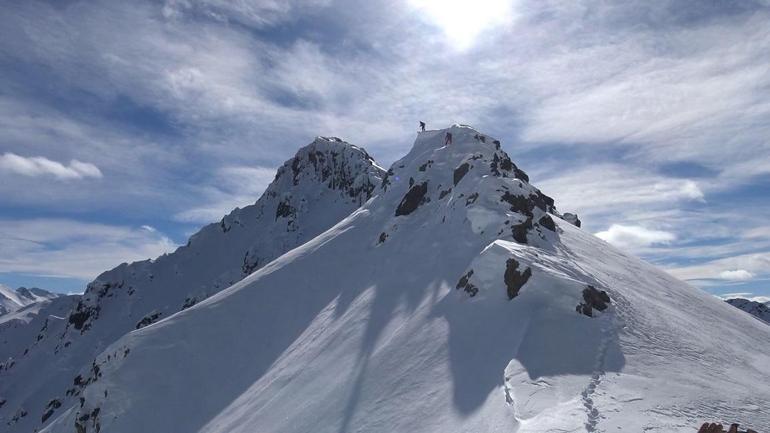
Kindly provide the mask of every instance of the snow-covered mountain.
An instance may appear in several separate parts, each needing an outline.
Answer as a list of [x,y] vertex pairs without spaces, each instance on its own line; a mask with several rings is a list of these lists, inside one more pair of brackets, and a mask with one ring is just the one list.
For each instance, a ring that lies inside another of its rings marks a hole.
[[30,288],[20,287],[14,290],[4,285],[0,284],[0,316],[16,311],[28,305],[38,302],[53,299],[62,295],[37,288]]
[[381,183],[385,173],[364,150],[336,138],[318,137],[278,169],[275,179],[255,204],[233,211],[219,222],[207,226],[191,237],[187,245],[157,259],[121,265],[100,275],[90,284],[76,305],[66,312],[61,325],[41,330],[31,326],[26,331],[34,330],[35,338],[25,339],[20,331],[14,331],[12,357],[0,366],[0,432],[29,432],[42,427],[60,405],[77,401],[79,369],[83,366],[90,366],[98,354],[121,336],[190,307],[247,276],[275,258],[317,236],[366,202]]
[[770,324],[770,307],[767,303],[763,303],[742,298],[734,298],[730,299],[727,299],[726,302],[756,317],[761,320]]
[[[50,416],[44,432],[282,432],[535,432],[566,431],[693,432],[705,421],[737,422],[760,431],[770,431],[770,352],[770,331],[765,324],[641,261],[618,250],[560,218],[552,200],[531,185],[493,138],[457,124],[449,129],[420,133],[411,151],[392,166],[378,186],[368,192],[373,198],[322,234],[274,259],[232,286],[184,310],[123,336],[83,367],[65,395],[47,405]],[[86,316],[78,329],[88,336],[109,311],[105,302],[100,310]],[[117,291],[95,283],[81,311]],[[223,221],[222,232],[233,233],[247,219],[230,216]],[[223,254],[230,246],[224,245],[205,254],[205,258]],[[445,133],[451,132],[453,144],[444,145]],[[118,288],[125,292],[136,285],[127,282]],[[138,274],[159,279],[160,272]]]

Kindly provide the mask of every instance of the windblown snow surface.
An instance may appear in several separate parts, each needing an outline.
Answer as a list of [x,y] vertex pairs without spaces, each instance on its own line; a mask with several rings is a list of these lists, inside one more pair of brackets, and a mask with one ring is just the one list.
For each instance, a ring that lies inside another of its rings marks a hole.
[[[508,432],[621,431],[692,432],[705,420],[737,422],[760,431],[770,431],[770,333],[766,325],[558,218],[550,200],[533,187],[490,138],[468,127],[454,126],[448,130],[421,132],[409,154],[394,164],[371,200],[323,234],[275,259],[241,281],[199,304],[122,337],[82,370],[81,402],[68,400],[44,432],[302,432]],[[601,290],[610,296],[609,306],[601,309]],[[446,131],[453,133],[453,145],[443,146]]]
[[[121,265],[98,276],[73,307],[69,302],[62,311],[53,307],[42,311],[38,320],[26,326],[0,326],[0,391],[0,432],[16,432],[27,433],[41,429],[74,402],[79,402],[80,389],[86,384],[77,378],[82,367],[91,368],[94,359],[121,336],[185,309],[228,287],[286,252],[310,240],[329,228],[366,202],[380,183],[385,173],[364,150],[334,137],[318,137],[279,168],[275,179],[255,204],[233,211],[219,222],[204,227],[175,252],[155,259]],[[168,433],[182,431],[171,428]]]

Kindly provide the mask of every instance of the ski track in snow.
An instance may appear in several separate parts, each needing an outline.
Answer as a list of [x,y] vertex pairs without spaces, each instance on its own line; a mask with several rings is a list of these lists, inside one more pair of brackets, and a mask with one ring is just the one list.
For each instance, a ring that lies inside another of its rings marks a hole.
[[581,393],[582,402],[586,412],[587,419],[585,425],[586,431],[591,432],[597,431],[597,425],[601,416],[599,411],[594,402],[593,397],[605,374],[604,367],[606,354],[611,338],[610,333],[612,325],[612,312],[609,310],[598,319],[601,320],[601,340],[598,347],[596,358],[595,369],[587,386]]

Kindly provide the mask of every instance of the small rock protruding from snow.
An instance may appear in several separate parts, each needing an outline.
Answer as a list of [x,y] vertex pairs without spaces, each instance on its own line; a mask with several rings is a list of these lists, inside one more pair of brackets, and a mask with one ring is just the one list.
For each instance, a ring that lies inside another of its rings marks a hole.
[[504,275],[504,280],[507,290],[508,299],[514,299],[518,294],[520,290],[527,282],[532,275],[531,267],[527,267],[523,271],[519,271],[519,262],[513,258],[509,258],[506,262],[506,269]]
[[569,213],[565,213],[562,215],[562,219],[577,227],[581,227],[581,220],[579,219],[577,214]]
[[577,304],[576,311],[589,317],[593,317],[593,310],[604,311],[608,306],[611,301],[609,296],[605,291],[596,289],[593,285],[589,285],[583,290],[582,294],[584,302]]

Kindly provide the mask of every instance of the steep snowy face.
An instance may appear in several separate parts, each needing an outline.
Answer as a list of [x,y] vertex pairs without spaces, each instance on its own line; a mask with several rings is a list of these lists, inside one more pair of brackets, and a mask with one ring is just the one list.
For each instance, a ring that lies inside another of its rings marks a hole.
[[242,433],[257,431],[291,433],[510,431],[525,432],[572,431],[692,432],[704,421],[737,422],[760,431],[770,429],[769,390],[770,356],[756,349],[770,346],[770,335],[765,324],[576,228],[577,218],[560,219],[551,200],[534,187],[491,138],[465,126],[420,133],[410,153],[392,166],[367,203],[315,238],[270,262],[237,283],[194,306],[122,337],[81,369],[69,392],[72,398],[60,400],[44,425],[46,433],[160,431]]
[[16,311],[28,305],[38,302],[53,299],[62,295],[37,288],[29,288],[21,287],[13,290],[6,286],[0,284],[0,316]]
[[385,173],[363,149],[336,138],[318,137],[280,167],[274,180],[255,204],[233,211],[217,223],[210,224],[191,237],[187,245],[157,259],[121,265],[98,276],[87,288],[82,297],[69,312],[48,312],[50,327],[35,323],[30,326],[38,327],[31,338],[24,339],[22,329],[15,327],[0,335],[10,341],[2,353],[11,357],[0,371],[0,398],[7,401],[0,409],[0,431],[28,432],[41,427],[41,415],[52,409],[45,406],[51,401],[63,402],[68,398],[74,398],[73,382],[82,366],[91,364],[97,354],[123,334],[144,327],[194,305],[247,276],[279,256],[323,232],[370,199]]
[[726,300],[727,303],[736,307],[756,317],[761,320],[770,324],[770,307],[766,304],[741,298],[735,298]]
[[[242,209],[235,209],[218,223],[209,225],[191,237],[189,243],[172,254],[153,260],[122,265],[101,275],[89,285],[81,302],[69,318],[72,328],[79,333],[87,333],[110,303],[122,310],[118,315],[138,328],[187,307],[236,282],[281,254],[305,242],[328,228],[371,198],[375,185],[380,183],[384,172],[364,150],[334,137],[318,137],[310,144],[300,149],[294,157],[279,168],[274,180],[255,204]],[[132,329],[120,326],[121,333]]]

